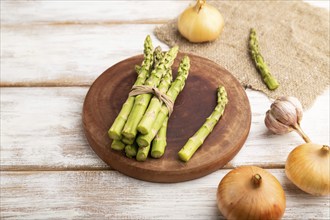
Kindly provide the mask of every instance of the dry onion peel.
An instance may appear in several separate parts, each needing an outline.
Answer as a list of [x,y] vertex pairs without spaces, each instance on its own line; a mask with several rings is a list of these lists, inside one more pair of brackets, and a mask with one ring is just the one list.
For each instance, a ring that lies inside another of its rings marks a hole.
[[294,130],[303,138],[306,143],[296,147],[293,151],[291,151],[286,161],[285,170],[287,176],[297,187],[306,192],[313,195],[330,195],[330,150],[328,145],[320,145],[312,143],[308,136],[303,131],[300,126],[303,114],[302,104],[294,97],[282,97],[277,99],[271,104],[271,108],[266,113],[265,124],[269,130],[276,134],[282,134],[290,132]]
[[287,159],[285,167],[285,171],[287,176],[297,187],[306,192],[313,195],[330,195],[330,150],[329,146],[325,145],[321,145],[310,143],[305,143],[295,148],[289,155]]
[[206,4],[206,0],[197,0],[196,4],[185,9],[180,15],[178,19],[178,29],[182,36],[183,36],[191,42],[197,43],[198,42],[203,42],[212,41],[216,40],[221,33],[223,29],[224,25],[224,20],[218,9],[207,3]]
[[242,166],[231,171],[223,178],[219,184],[217,192],[217,200],[218,208],[225,218],[230,219],[280,219],[284,213],[286,205],[286,200],[283,188],[275,177],[264,169],[254,166]]

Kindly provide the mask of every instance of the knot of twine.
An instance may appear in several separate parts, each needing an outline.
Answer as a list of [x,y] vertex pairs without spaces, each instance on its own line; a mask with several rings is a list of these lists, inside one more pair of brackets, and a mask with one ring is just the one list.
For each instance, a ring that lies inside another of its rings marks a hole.
[[174,103],[172,99],[170,97],[163,93],[158,89],[157,88],[143,85],[137,85],[133,86],[129,94],[129,96],[136,96],[142,94],[148,94],[146,93],[154,94],[160,101],[160,102],[165,104],[168,109],[169,113],[169,117],[171,115],[173,111]]

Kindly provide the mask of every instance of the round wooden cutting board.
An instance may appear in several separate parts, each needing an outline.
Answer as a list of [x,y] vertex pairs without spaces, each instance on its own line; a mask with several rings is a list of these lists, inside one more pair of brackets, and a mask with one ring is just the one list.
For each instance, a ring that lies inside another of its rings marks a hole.
[[[123,151],[115,151],[110,148],[112,140],[108,136],[107,132],[120,110],[136,78],[134,66],[141,63],[144,55],[135,56],[120,62],[111,67],[98,77],[91,87],[86,96],[83,107],[83,123],[85,134],[90,145],[97,155],[111,167],[126,175],[143,180],[155,182],[177,182],[195,179],[208,174],[222,167],[236,155],[243,145],[249,133],[251,122],[251,112],[249,102],[244,89],[236,79],[226,70],[208,59],[189,54],[191,66],[185,88],[178,97],[175,103],[174,111],[170,118],[167,131],[167,146],[164,156],[160,159],[154,159],[150,157],[143,163],[126,157]],[[223,116],[212,132],[195,154],[187,163],[179,160],[177,153],[190,137],[196,132],[213,110],[216,104],[216,90],[221,83],[227,91],[229,101],[227,105]],[[175,78],[179,62],[184,55],[179,53],[172,68]]]

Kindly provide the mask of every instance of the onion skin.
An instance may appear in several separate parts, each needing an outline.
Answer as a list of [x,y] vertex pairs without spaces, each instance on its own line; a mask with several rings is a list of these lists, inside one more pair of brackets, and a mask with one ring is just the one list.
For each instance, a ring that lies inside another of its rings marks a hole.
[[223,29],[224,25],[224,20],[218,9],[202,1],[197,1],[196,5],[189,7],[182,12],[178,19],[178,29],[182,36],[189,40],[190,42],[197,43],[202,42],[213,41],[217,39],[221,33]]
[[[242,166],[231,171],[223,178],[219,184],[217,192],[217,201],[218,207],[223,216],[228,219],[251,219],[255,220],[260,219],[281,219],[284,213],[286,206],[286,200],[283,188],[275,177],[264,169],[254,166]],[[261,178],[260,185],[256,184],[258,178],[252,178],[259,174]]]
[[329,146],[324,145],[320,145],[312,143],[308,143],[297,146],[290,154],[287,159],[285,167],[285,171],[288,178],[299,188],[305,192],[313,195],[320,196],[330,195],[330,151]]

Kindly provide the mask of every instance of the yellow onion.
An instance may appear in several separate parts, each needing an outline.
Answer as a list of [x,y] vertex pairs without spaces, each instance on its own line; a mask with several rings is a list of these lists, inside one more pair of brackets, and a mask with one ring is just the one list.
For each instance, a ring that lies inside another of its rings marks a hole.
[[280,219],[284,213],[286,205],[286,200],[283,188],[275,177],[264,169],[254,166],[242,166],[231,171],[222,179],[218,186],[217,195],[217,200],[218,208],[225,218],[230,219],[251,219],[255,220],[260,219]]
[[181,34],[182,35],[191,42],[203,42],[212,41],[216,40],[221,33],[223,29],[224,25],[224,20],[218,9],[209,4],[207,4],[205,0],[197,0],[197,3],[193,6],[188,7],[187,9],[182,12],[178,19],[178,29]]
[[285,167],[285,171],[287,176],[297,187],[306,192],[313,195],[330,195],[330,150],[329,146],[325,145],[320,145],[312,143],[307,143],[298,146],[290,153],[287,159]]

